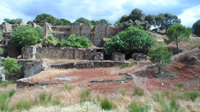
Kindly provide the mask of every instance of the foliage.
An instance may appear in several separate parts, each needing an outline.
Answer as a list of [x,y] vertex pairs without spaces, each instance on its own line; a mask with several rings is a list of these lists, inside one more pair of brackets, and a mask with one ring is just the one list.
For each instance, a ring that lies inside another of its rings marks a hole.
[[52,46],[56,46],[59,42],[59,39],[55,38],[57,37],[52,37],[54,36],[50,34],[50,36],[49,34],[46,38],[45,36],[42,42],[42,45],[48,47]]
[[43,36],[43,30],[40,29],[42,28],[37,27],[36,29],[31,26],[18,26],[14,28],[11,35],[11,40],[17,49],[20,51],[21,49],[22,48],[26,46],[34,45],[38,42],[41,37],[42,34]]
[[143,96],[144,94],[144,90],[138,87],[135,87],[134,91],[134,95]]
[[42,39],[44,36],[44,29],[40,27],[36,27],[35,29],[38,33],[40,39]]
[[92,45],[92,43],[88,38],[80,36],[76,37],[75,34],[71,34],[68,38],[67,40],[61,39],[61,42],[60,43],[62,47],[71,47],[82,48],[86,48]]
[[101,108],[104,110],[111,110],[113,106],[112,107],[112,102],[111,102],[107,99],[103,99],[101,102]]
[[190,34],[192,33],[191,28],[186,28],[185,26],[177,24],[170,26],[168,30],[167,31],[166,36],[167,34],[168,39],[164,39],[166,43],[175,42],[177,47],[177,49],[179,49],[179,45],[178,45],[180,42],[186,40],[184,41],[188,41],[189,39]]
[[149,25],[148,21],[145,20],[145,15],[142,10],[135,8],[137,9],[132,10],[132,11],[127,17],[126,15],[121,17],[120,21],[119,22],[123,24],[124,27],[135,26],[140,26],[140,25],[144,27],[145,30],[148,30],[150,27],[150,23]]
[[169,13],[160,13],[156,18],[156,25],[160,27],[162,29],[166,29],[166,32],[170,26],[174,24],[180,24],[181,22],[180,18],[179,20],[178,17],[175,15],[173,15]]
[[61,25],[70,25],[72,23],[68,20],[64,19],[59,19],[64,23]]
[[114,24],[114,26],[123,27],[123,25],[124,24],[120,23],[121,18],[119,18]]
[[18,101],[16,105],[16,109],[19,110],[25,110],[23,109],[27,110],[31,108],[33,104],[33,101],[27,98],[23,98],[19,100]]
[[175,86],[177,86],[179,88],[183,88],[184,86],[184,84],[180,84],[182,83],[178,84],[175,84]]
[[156,26],[156,16],[154,15],[150,15],[150,14],[146,16],[145,15],[145,20],[148,21],[149,24],[155,26]]
[[193,101],[195,101],[197,97],[200,97],[200,92],[196,91],[189,91],[184,93],[184,97],[188,98]]
[[21,69],[21,65],[19,65],[17,60],[14,58],[7,57],[5,60],[6,61],[0,62],[0,66],[1,66],[5,67],[3,69],[3,73],[7,75],[14,75],[15,73],[20,71]]
[[88,90],[83,90],[80,94],[80,102],[89,101],[91,100],[90,93],[90,91]]
[[192,27],[193,34],[200,36],[200,19],[194,23]]
[[21,24],[22,23],[22,19],[21,18],[11,19],[5,18],[4,21],[10,24]]
[[200,46],[199,44],[199,48],[200,50]]
[[151,35],[150,35],[140,27],[134,27],[132,26],[121,32],[117,35],[113,37],[111,37],[109,41],[108,40],[104,46],[104,50],[106,54],[111,54],[113,52],[123,52],[121,53],[129,54],[133,52],[133,51],[142,52],[148,52],[149,48],[150,48],[154,45],[156,41],[154,37]]
[[150,106],[146,105],[142,105],[142,106],[139,104],[135,102],[132,102],[128,107],[129,112],[147,112],[152,108]]
[[57,19],[53,16],[49,14],[39,14],[41,15],[37,15],[34,21],[34,22],[39,23],[43,23],[47,22],[52,24],[55,25],[57,24]]
[[122,64],[120,67],[120,69],[127,68],[131,67],[135,65],[135,62],[131,62],[130,64]]
[[15,90],[11,90],[9,91],[1,92],[0,95],[0,110],[3,111],[8,111],[8,107],[10,99],[15,93]]
[[29,21],[25,24],[32,24],[34,22],[31,21]]
[[4,52],[4,51],[1,47],[0,49],[0,56],[2,56]]
[[155,48],[150,50],[148,55],[150,58],[150,59],[153,63],[157,63],[157,65],[159,69],[159,73],[161,73],[161,68],[162,66],[166,66],[167,64],[171,63],[172,60],[171,59],[172,53],[169,53],[166,47],[165,49],[164,46],[160,46],[162,45],[159,46]]
[[91,25],[92,24],[91,21],[85,18],[82,17],[75,20],[76,23],[86,23]]

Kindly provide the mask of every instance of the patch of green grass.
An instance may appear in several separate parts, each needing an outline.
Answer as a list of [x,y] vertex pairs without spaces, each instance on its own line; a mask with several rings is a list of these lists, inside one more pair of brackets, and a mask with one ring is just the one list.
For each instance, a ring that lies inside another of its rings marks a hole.
[[91,101],[90,92],[89,90],[83,90],[80,94],[80,102],[89,101]]
[[164,100],[161,102],[160,103],[162,111],[163,112],[184,112],[184,110],[180,108],[180,107],[177,103],[175,99],[171,99],[173,100],[170,100],[169,104],[167,100]]
[[4,52],[4,51],[1,47],[0,49],[0,56],[2,56]]
[[180,89],[184,87],[184,84],[180,84],[182,83],[178,84],[173,84],[177,87],[180,88]]
[[11,91],[1,92],[0,95],[0,110],[3,111],[8,111],[8,105],[11,97],[15,94],[15,90],[9,90]]
[[4,81],[6,82],[0,82],[0,87],[6,87],[11,84],[13,83],[9,81]]
[[132,102],[128,107],[129,112],[147,112],[152,108],[148,105],[142,105],[142,106],[139,104],[135,102]]
[[200,50],[200,45],[198,46],[199,48]]
[[51,102],[52,98],[52,94],[50,93],[51,94],[44,92],[43,92],[39,94],[39,99],[40,97],[39,102],[40,104],[45,106],[49,104]]
[[33,101],[27,98],[23,98],[19,100],[16,105],[16,109],[19,110],[27,110],[31,108],[33,104]]
[[72,85],[68,85],[66,82],[64,85],[64,89],[68,91],[70,91],[74,88],[73,87]]
[[144,90],[138,87],[135,87],[134,91],[134,95],[141,96],[145,95],[144,94]]
[[52,105],[55,105],[53,106],[57,105],[61,105],[60,100],[57,98],[56,98],[52,100]]
[[200,97],[200,92],[196,91],[188,91],[190,92],[185,92],[184,95],[185,98],[189,98],[190,100],[195,101],[197,97]]
[[112,102],[110,102],[107,98],[101,101],[101,108],[104,110],[111,110],[113,106],[112,107]]
[[129,64],[122,64],[120,67],[120,69],[127,68],[131,67],[135,65],[135,62],[133,62]]

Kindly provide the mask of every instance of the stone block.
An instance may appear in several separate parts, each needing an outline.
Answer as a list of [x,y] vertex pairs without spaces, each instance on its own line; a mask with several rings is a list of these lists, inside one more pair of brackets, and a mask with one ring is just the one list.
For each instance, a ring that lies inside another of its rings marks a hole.
[[93,60],[103,60],[104,58],[104,56],[102,52],[96,52],[95,54],[94,52]]
[[137,61],[143,60],[147,60],[147,55],[142,53],[133,53],[132,56],[133,59]]
[[90,38],[91,28],[91,26],[89,24],[85,23],[81,26],[81,35],[80,33],[81,36]]
[[81,32],[81,23],[72,23],[70,28],[70,32],[71,34],[75,34],[76,36],[80,36]]
[[125,54],[124,54],[117,52],[113,52],[112,55],[112,60],[117,61],[121,61],[125,60]]

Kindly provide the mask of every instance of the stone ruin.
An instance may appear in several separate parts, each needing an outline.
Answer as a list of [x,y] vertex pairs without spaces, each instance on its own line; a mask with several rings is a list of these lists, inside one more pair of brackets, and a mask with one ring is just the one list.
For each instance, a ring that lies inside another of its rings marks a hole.
[[147,55],[142,53],[133,53],[132,55],[132,59],[136,60],[137,61],[143,60],[147,60]]

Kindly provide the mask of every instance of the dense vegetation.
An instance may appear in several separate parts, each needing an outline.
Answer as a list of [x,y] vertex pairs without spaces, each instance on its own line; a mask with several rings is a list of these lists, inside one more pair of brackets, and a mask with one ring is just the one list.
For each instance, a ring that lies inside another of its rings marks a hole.
[[71,34],[68,38],[67,40],[61,39],[61,42],[60,43],[62,47],[68,47],[83,48],[87,48],[91,46],[92,44],[92,43],[88,38],[80,36],[76,37],[76,35],[75,34]]
[[43,29],[38,27],[39,28],[34,28],[31,26],[18,26],[14,28],[11,35],[11,40],[14,44],[14,45],[20,52],[21,48],[22,48],[26,46],[34,45],[40,40],[44,33],[42,32],[44,32]]
[[91,24],[89,25],[94,25],[98,23],[103,23],[109,25],[111,25],[111,23],[109,23],[106,19],[102,19],[95,21],[96,20],[91,20],[91,21],[85,18],[82,17],[77,19],[76,18],[75,22],[84,23]]
[[181,22],[181,20],[175,15],[173,15],[169,13],[160,13],[160,14],[156,16],[157,15],[145,15],[142,10],[135,8],[137,9],[132,10],[132,11],[128,16],[126,15],[121,17],[115,24],[115,25],[120,26],[126,27],[133,26],[139,26],[139,25],[143,26],[145,30],[148,30],[151,26],[158,27],[162,29],[166,29],[167,30],[171,25],[176,24],[180,24]]
[[10,24],[21,24],[22,23],[22,19],[21,18],[11,19],[5,18],[4,21]]
[[41,15],[37,15],[37,16],[34,21],[34,22],[39,23],[43,23],[47,22],[50,23],[54,25],[69,25],[72,23],[68,20],[64,19],[58,19],[53,16],[49,14],[39,14]]
[[176,44],[178,50],[179,48],[179,43],[182,41],[187,41],[189,40],[189,36],[190,36],[192,32],[191,28],[186,28],[185,26],[177,24],[171,26],[170,27],[167,31],[166,36],[167,34],[168,39],[164,39],[166,43],[175,42]]
[[20,71],[22,66],[18,64],[18,61],[14,58],[7,57],[5,60],[5,61],[2,62],[1,60],[0,65],[1,66],[5,67],[3,69],[3,73],[7,75],[14,75],[15,73]]
[[200,36],[200,20],[199,20],[195,22],[192,27],[193,33],[194,34]]
[[55,37],[52,36],[54,35],[48,35],[46,38],[45,36],[42,42],[42,45],[46,47],[56,46],[59,42],[59,39]]
[[132,51],[147,53],[149,49],[150,48],[155,44],[156,40],[153,36],[148,34],[145,30],[142,29],[142,27],[135,27],[131,26],[125,30],[121,32],[117,35],[113,37],[111,37],[109,41],[107,41],[104,47],[104,50],[107,54],[111,54],[113,52],[121,52],[126,54],[130,54],[134,52]]

